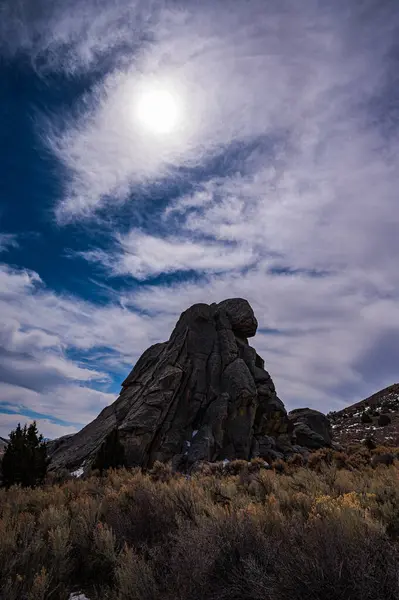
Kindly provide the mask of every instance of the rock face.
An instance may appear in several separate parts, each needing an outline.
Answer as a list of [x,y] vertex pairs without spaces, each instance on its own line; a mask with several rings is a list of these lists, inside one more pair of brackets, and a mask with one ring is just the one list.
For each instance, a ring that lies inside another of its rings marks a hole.
[[9,441],[4,438],[0,437],[0,456],[4,453],[6,449]]
[[291,436],[293,424],[276,392],[272,379],[264,367],[264,361],[248,343],[248,338],[256,334],[257,322],[252,309],[245,299],[230,299],[217,304],[196,304],[182,314],[168,342],[155,344],[145,351],[123,383],[120,396],[113,404],[103,410],[95,420],[74,436],[65,438],[59,443],[54,443],[51,452],[51,469],[63,467],[73,469],[84,464],[85,470],[89,468],[107,437],[117,428],[119,439],[123,446],[127,465],[149,467],[156,461],[171,462],[175,469],[188,470],[197,462],[239,458],[244,460],[258,455],[267,459],[292,453]]
[[294,409],[289,413],[288,417],[293,426],[293,436],[299,446],[304,446],[308,448],[315,449],[331,446],[332,442],[332,431],[329,419],[322,412],[307,408]]

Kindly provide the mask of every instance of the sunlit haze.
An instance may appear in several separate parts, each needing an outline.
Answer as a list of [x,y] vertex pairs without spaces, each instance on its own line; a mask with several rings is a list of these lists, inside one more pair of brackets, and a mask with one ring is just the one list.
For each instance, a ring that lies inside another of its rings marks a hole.
[[141,94],[137,100],[136,109],[136,117],[143,126],[151,132],[158,134],[163,134],[170,133],[174,130],[179,119],[179,101],[171,92],[161,89],[149,89]]

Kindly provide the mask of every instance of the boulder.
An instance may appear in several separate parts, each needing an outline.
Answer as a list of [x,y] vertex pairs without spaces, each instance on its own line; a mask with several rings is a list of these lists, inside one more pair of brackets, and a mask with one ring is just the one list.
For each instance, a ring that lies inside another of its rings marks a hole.
[[126,465],[149,468],[157,461],[165,462],[180,470],[190,470],[196,463],[238,459],[248,460],[254,456],[267,458],[271,454],[281,456],[292,452],[289,441],[292,427],[283,403],[278,397],[271,376],[264,368],[264,361],[248,343],[248,337],[256,335],[257,321],[249,303],[243,299],[229,299],[217,304],[195,304],[181,315],[168,341],[154,345],[145,351],[123,383],[121,393],[115,402],[103,410],[96,419],[71,437],[52,443],[50,469],[66,468],[72,470],[85,465],[85,471],[94,463],[105,439],[117,428],[119,440],[123,446]]
[[332,443],[332,431],[329,419],[322,413],[316,410],[305,408],[301,408],[290,411],[288,418],[293,427],[293,437],[298,445],[311,449],[316,449],[324,447],[330,447]]

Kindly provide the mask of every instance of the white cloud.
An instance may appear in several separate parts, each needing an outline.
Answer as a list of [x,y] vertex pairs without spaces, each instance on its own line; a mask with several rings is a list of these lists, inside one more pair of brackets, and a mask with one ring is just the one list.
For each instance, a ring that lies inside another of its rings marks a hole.
[[[324,152],[323,140],[334,140],[335,134],[351,136],[352,129],[347,122],[357,102],[372,95],[384,81],[386,47],[393,32],[388,29],[384,46],[368,29],[365,42],[355,16],[344,15],[340,4],[334,12],[316,1],[300,5],[287,1],[278,6],[253,0],[236,4],[229,14],[220,4],[180,5],[179,10],[163,7],[151,21],[151,40],[138,51],[128,44],[123,60],[62,120],[49,122],[45,136],[50,147],[60,159],[69,174],[65,197],[58,208],[58,217],[63,220],[90,214],[101,205],[125,201],[138,185],[174,174],[178,168],[206,165],[212,157],[234,141],[238,149],[253,139],[262,139],[264,146],[259,157],[262,162],[284,160],[288,152],[294,166],[297,152],[318,145],[318,151]],[[166,139],[144,135],[133,119],[135,99],[141,85],[153,85],[154,80],[176,90],[185,106],[181,128]],[[119,3],[111,8],[114,19],[108,15],[110,31],[114,31],[114,39],[125,41],[124,11]],[[135,24],[135,35],[140,39],[147,31],[149,19],[140,17],[143,5],[136,4],[127,21]],[[65,17],[70,45],[78,57],[85,56],[68,27],[69,18]],[[281,138],[284,143],[277,157],[273,156],[275,144]],[[98,38],[95,33],[91,38],[94,47]],[[115,45],[109,42],[109,53]],[[353,27],[357,37],[353,42]]]
[[[115,394],[108,393],[109,382],[108,369],[119,372],[121,382],[131,366],[148,345],[159,340],[158,335],[167,335],[168,323],[165,319],[166,329],[145,315],[136,314],[121,306],[109,304],[103,307],[76,298],[59,295],[45,288],[37,274],[26,271],[12,269],[2,264],[0,268],[0,311],[2,315],[2,325],[0,329],[0,403],[19,404],[25,408],[66,421],[84,424],[95,417],[103,407],[115,399]],[[70,350],[80,357],[73,360],[67,356]],[[92,389],[92,385],[101,386],[103,390]]]
[[[258,318],[260,331],[251,342],[265,359],[267,368],[274,379],[280,396],[290,408],[306,404],[327,411],[368,395],[373,391],[392,383],[398,377],[394,361],[390,358],[388,370],[381,367],[395,349],[385,345],[380,333],[389,331],[393,335],[399,335],[399,305],[397,301],[380,299],[376,288],[372,293],[367,286],[354,286],[349,272],[323,277],[313,277],[305,274],[289,275],[272,275],[267,268],[258,267],[245,274],[225,274],[194,283],[182,283],[167,287],[147,286],[125,298],[126,305],[151,311],[156,315],[169,315],[175,320],[183,309],[197,302],[217,302],[228,297],[243,297],[249,300]],[[372,348],[380,358],[373,366],[367,358]],[[267,334],[261,330],[271,330]]]
[[143,33],[151,34],[152,22],[157,20],[157,12],[162,5],[151,0],[89,0],[83,4],[80,0],[70,0],[67,11],[63,0],[55,0],[50,3],[45,0],[36,0],[34,4],[27,0],[15,0],[0,4],[0,50],[10,57],[23,53],[30,57],[33,66],[41,73],[45,73],[60,69],[70,75],[87,71],[111,51],[126,46],[133,52],[138,46],[140,41],[132,32],[134,24],[139,19]]
[[[36,419],[39,432],[46,438],[53,439],[60,437],[64,435],[76,433],[78,429],[75,427],[55,423],[48,419]],[[25,424],[29,425],[34,419],[22,413],[12,414],[0,413],[0,436],[7,439],[11,430],[15,429],[19,422],[22,426]]]
[[[104,407],[112,403],[116,398],[116,394],[104,392],[73,383],[67,382],[49,389],[39,392],[24,388],[19,385],[12,385],[5,383],[0,383],[0,401],[5,409],[19,413],[29,410],[41,415],[64,422],[68,425],[71,423],[75,426],[84,425],[95,418]],[[0,422],[4,413],[0,412]]]
[[45,287],[36,273],[23,270],[12,269],[4,265],[0,266],[0,304],[4,323],[19,323],[19,329],[30,333],[26,340],[28,344],[31,333],[39,330],[53,339],[58,338],[60,348],[74,348],[84,351],[97,347],[110,347],[123,356],[137,355],[137,346],[143,350],[143,344],[153,339],[156,334],[152,319],[144,314],[136,314],[123,307],[123,305],[111,303],[101,306],[83,300],[77,297],[57,294]]
[[244,244],[238,247],[234,245],[230,247],[220,243],[202,241],[196,242],[186,238],[175,236],[160,237],[146,234],[137,230],[131,230],[128,235],[118,236],[118,250],[113,254],[98,250],[81,252],[80,255],[88,261],[101,263],[114,275],[124,275],[129,274],[140,280],[163,273],[191,270],[206,272],[223,272],[243,268],[255,263],[257,257],[250,248],[245,248]]

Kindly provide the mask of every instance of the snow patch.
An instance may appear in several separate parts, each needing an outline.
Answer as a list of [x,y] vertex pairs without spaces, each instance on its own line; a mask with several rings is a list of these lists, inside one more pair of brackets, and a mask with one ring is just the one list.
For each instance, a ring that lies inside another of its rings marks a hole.
[[199,430],[194,430],[192,433],[192,438],[193,438],[197,435],[198,431]]
[[226,458],[226,460],[225,458],[222,462],[223,466],[225,466],[230,463],[230,460]]
[[68,600],[89,600],[85,594],[78,592],[75,592],[71,593]]
[[[73,476],[78,478],[82,476],[84,472],[84,471],[83,467],[79,467],[78,469],[70,473]],[[82,598],[79,598],[78,596],[78,600],[84,600],[83,595]]]

